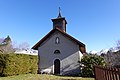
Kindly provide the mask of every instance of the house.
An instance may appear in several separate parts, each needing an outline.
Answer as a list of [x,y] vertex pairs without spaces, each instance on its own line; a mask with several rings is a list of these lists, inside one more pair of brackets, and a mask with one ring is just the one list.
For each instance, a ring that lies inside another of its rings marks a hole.
[[37,50],[38,50],[38,59],[39,57],[38,66],[38,73],[44,73],[44,71],[46,71],[45,74],[47,71],[52,74],[63,75],[75,75],[80,73],[80,65],[81,57],[84,55],[82,54],[87,52],[86,51],[85,44],[84,44],[71,36],[70,35],[66,33],[66,28],[67,30],[66,26],[67,22],[65,18],[61,16],[61,12],[59,10],[59,14],[57,18],[53,19],[52,18],[53,25],[53,29],[44,37],[37,43],[31,48]]

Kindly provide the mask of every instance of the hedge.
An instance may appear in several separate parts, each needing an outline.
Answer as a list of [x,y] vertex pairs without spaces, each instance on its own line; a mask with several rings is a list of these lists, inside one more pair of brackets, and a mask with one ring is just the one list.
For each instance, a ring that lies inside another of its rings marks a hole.
[[37,73],[38,66],[37,65],[38,60],[37,56],[30,55],[24,54],[16,54],[13,53],[9,54],[0,54],[0,76],[9,76],[23,74],[33,73]]

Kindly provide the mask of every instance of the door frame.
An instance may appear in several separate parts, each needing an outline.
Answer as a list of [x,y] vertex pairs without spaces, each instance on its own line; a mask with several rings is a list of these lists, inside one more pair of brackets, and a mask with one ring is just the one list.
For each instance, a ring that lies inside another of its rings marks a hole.
[[55,71],[54,72],[55,67],[54,63],[56,59],[58,59],[60,62],[60,75],[61,73],[61,60],[58,58],[55,58],[53,61],[53,75]]

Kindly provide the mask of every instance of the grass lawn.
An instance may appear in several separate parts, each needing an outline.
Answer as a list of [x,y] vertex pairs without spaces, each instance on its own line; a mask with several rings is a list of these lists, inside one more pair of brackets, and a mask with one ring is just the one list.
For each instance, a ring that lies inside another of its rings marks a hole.
[[0,77],[0,80],[94,80],[94,78],[88,78],[74,77],[66,77],[60,76],[48,75],[42,74],[44,75],[38,74],[24,74],[22,75],[14,76],[4,77]]

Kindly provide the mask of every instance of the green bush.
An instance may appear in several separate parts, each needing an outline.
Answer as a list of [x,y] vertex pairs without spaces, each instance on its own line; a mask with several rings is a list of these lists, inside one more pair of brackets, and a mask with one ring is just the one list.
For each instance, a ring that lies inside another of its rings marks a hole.
[[3,60],[0,60],[1,61],[5,61],[2,63],[4,63],[3,67],[4,66],[2,69],[1,67],[2,71],[1,75],[4,76],[8,76],[22,74],[33,73],[37,73],[37,67],[38,69],[37,64],[37,60],[38,62],[37,57],[37,56],[22,54],[2,54],[4,55]]
[[0,55],[0,75],[2,75],[5,64],[5,59],[3,54],[1,52]]
[[105,61],[103,57],[96,55],[92,55],[91,54],[83,56],[83,59],[81,61],[84,66],[82,70],[81,76],[86,77],[93,77],[94,75],[94,71],[93,67],[94,65],[98,65],[105,66]]

